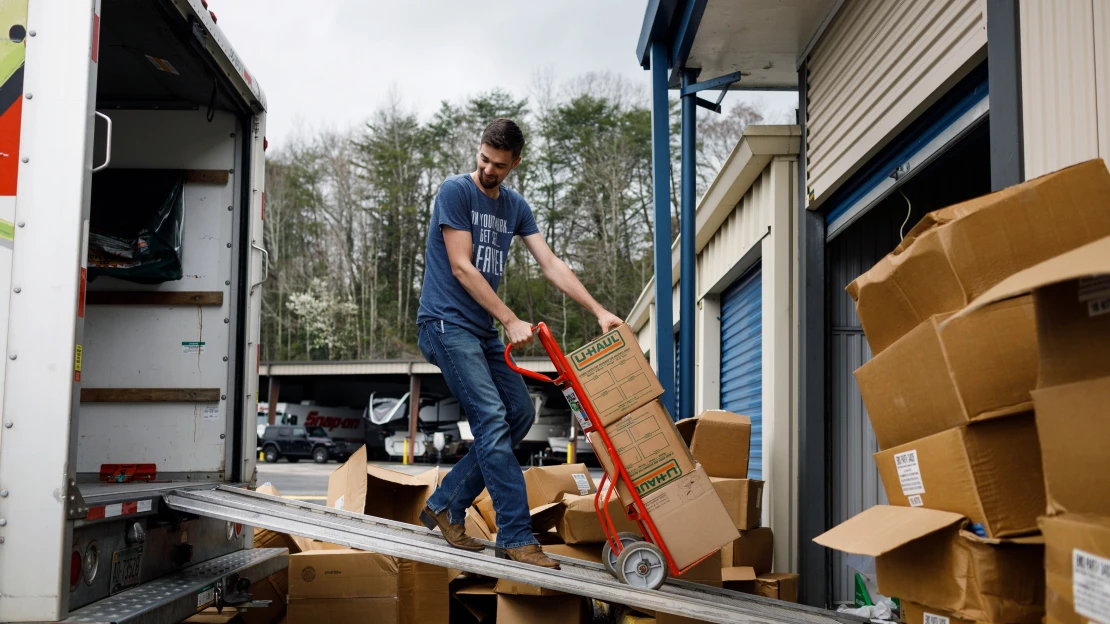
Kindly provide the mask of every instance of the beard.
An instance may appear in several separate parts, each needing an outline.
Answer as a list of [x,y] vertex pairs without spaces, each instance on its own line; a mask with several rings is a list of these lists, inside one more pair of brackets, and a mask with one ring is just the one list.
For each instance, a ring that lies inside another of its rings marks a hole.
[[484,189],[491,190],[497,188],[501,181],[495,177],[488,177],[479,170],[478,177],[479,182]]

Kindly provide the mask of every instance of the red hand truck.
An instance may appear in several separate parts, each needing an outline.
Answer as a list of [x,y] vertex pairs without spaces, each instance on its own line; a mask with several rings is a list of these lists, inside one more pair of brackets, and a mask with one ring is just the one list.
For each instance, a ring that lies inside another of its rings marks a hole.
[[[679,576],[714,554],[710,553],[698,561],[685,568],[679,569],[655,525],[631,477],[616,451],[608,434],[600,424],[600,419],[547,325],[541,322],[532,328],[559,374],[554,378],[517,366],[511,357],[512,344],[505,346],[505,361],[511,369],[524,376],[540,381],[554,384],[562,389],[571,388],[581,409],[572,404],[571,410],[587,415],[588,421],[583,423],[583,434],[596,432],[604,445],[604,449],[593,448],[595,454],[607,453],[615,474],[605,474],[594,498],[594,505],[607,539],[602,555],[602,561],[607,570],[625,584],[643,589],[656,589],[664,584],[668,575]],[[614,493],[616,480],[622,481],[632,495],[632,503],[624,506],[629,518],[638,523],[644,538],[630,532],[618,532],[609,513],[609,503]]]

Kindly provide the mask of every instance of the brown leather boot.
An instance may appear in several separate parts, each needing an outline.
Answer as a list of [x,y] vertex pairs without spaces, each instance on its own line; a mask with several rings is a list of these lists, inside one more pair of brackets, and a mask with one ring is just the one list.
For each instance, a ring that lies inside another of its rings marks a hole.
[[519,562],[555,570],[561,569],[559,563],[549,557],[544,553],[539,545],[534,544],[513,548],[502,549],[499,553],[499,556]]
[[444,510],[438,514],[433,513],[426,505],[420,514],[420,521],[429,529],[434,530],[437,526],[445,539],[452,547],[475,552],[484,550],[485,546],[478,540],[466,534],[464,525],[450,523],[448,510]]

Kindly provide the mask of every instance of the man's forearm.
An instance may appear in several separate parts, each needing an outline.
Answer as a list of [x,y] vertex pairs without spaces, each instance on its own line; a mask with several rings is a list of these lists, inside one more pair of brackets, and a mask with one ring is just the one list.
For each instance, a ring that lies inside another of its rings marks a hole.
[[458,268],[454,274],[466,291],[489,313],[503,325],[517,319],[516,315],[504,303],[477,269],[472,266]]
[[544,273],[546,278],[561,291],[588,310],[596,316],[605,311],[604,307],[599,304],[589,293],[567,264],[558,258]]

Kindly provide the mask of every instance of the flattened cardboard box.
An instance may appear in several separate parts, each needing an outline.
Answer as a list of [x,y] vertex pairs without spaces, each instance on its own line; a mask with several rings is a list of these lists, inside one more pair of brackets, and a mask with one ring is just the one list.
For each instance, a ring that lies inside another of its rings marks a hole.
[[[595,508],[595,495],[581,496],[566,494],[562,500],[566,507],[565,512],[555,528],[560,538],[567,544],[605,543],[606,536]],[[607,511],[618,532],[629,532],[640,535],[638,524],[629,519],[618,497],[614,495],[609,500]]]
[[957,317],[979,314],[980,309],[992,303],[1032,292],[1036,311],[1039,353],[1040,357],[1037,388],[1042,388],[1110,376],[1110,358],[1105,357],[1110,347],[1110,237],[1105,237],[1024,270],[1003,281],[959,312]]
[[855,371],[855,376],[880,449],[887,449],[972,422],[1029,411],[1032,406],[1029,393],[1036,385],[1038,361],[1036,329],[1032,296],[992,304],[976,314],[939,326],[949,315],[936,315],[918,326]]
[[709,476],[725,478],[747,478],[751,432],[751,422],[749,417],[722,410],[706,410],[696,417],[680,420],[675,424],[696,461],[701,464]]
[[762,499],[764,484],[763,480],[734,479],[710,477],[714,487],[729,513],[737,529],[742,531],[756,528],[760,525],[762,509]]
[[527,492],[529,509],[552,503],[559,502],[565,494],[587,495],[596,492],[596,487],[586,465],[580,464],[564,464],[552,466],[531,467],[524,471],[524,478]]
[[[560,501],[529,509],[532,531],[536,533],[544,533],[555,527],[559,522],[565,512],[566,506]],[[472,507],[476,509],[481,518],[487,524],[488,532],[491,536],[497,532],[496,515],[492,499],[487,490],[483,490],[475,501]],[[471,536],[487,539],[476,534]]]
[[1042,466],[1036,427],[1032,413],[973,424],[946,431],[877,453],[875,459],[889,502],[894,505],[925,508],[951,512],[967,516],[986,537],[1004,537],[1020,535],[1036,531],[1036,518],[1044,512],[1045,506]]
[[603,544],[577,544],[573,545],[565,544],[554,544],[552,545],[545,545],[542,547],[545,553],[588,561],[594,563],[602,563],[601,553],[602,555]]
[[737,539],[739,535],[704,470],[699,465],[694,471],[644,497],[644,504],[678,568],[685,568],[718,551],[725,545]]
[[1103,159],[1093,159],[997,192],[929,213],[910,231],[896,249],[846,288],[856,302],[857,313],[873,353],[878,354],[931,316],[959,310],[1003,280],[1024,269],[1110,234],[1110,174]]
[[1110,377],[1038,390],[1033,393],[1036,410],[1036,421],[1042,454],[1048,513],[1092,513],[1110,515]]
[[611,423],[663,394],[663,390],[650,365],[640,348],[636,335],[626,323],[612,330],[568,355],[567,360],[587,396],[578,398],[590,401],[603,427],[608,427]]
[[1039,623],[1044,611],[1044,548],[1039,536],[1001,540],[983,539],[960,527],[967,521],[959,514],[928,509],[876,505],[814,539],[815,543],[844,552],[875,557],[879,593],[932,606],[964,619],[1021,624]]
[[1093,515],[1067,514],[1060,516],[1040,518],[1040,526],[1045,538],[1046,606],[1048,621],[1064,624],[1084,624],[1088,621],[1103,622],[1110,620],[1110,517]]
[[367,464],[366,447],[362,447],[329,476],[327,502],[328,507],[419,525],[419,513],[434,490],[438,480],[438,471],[434,468],[414,476]]
[[[642,497],[691,472],[694,468],[694,460],[665,407],[658,401],[651,402],[609,425],[605,430],[639,493]],[[594,431],[587,435],[605,471],[612,476],[616,472],[599,432]],[[617,494],[625,504],[632,504],[632,496],[621,479],[617,484]]]

